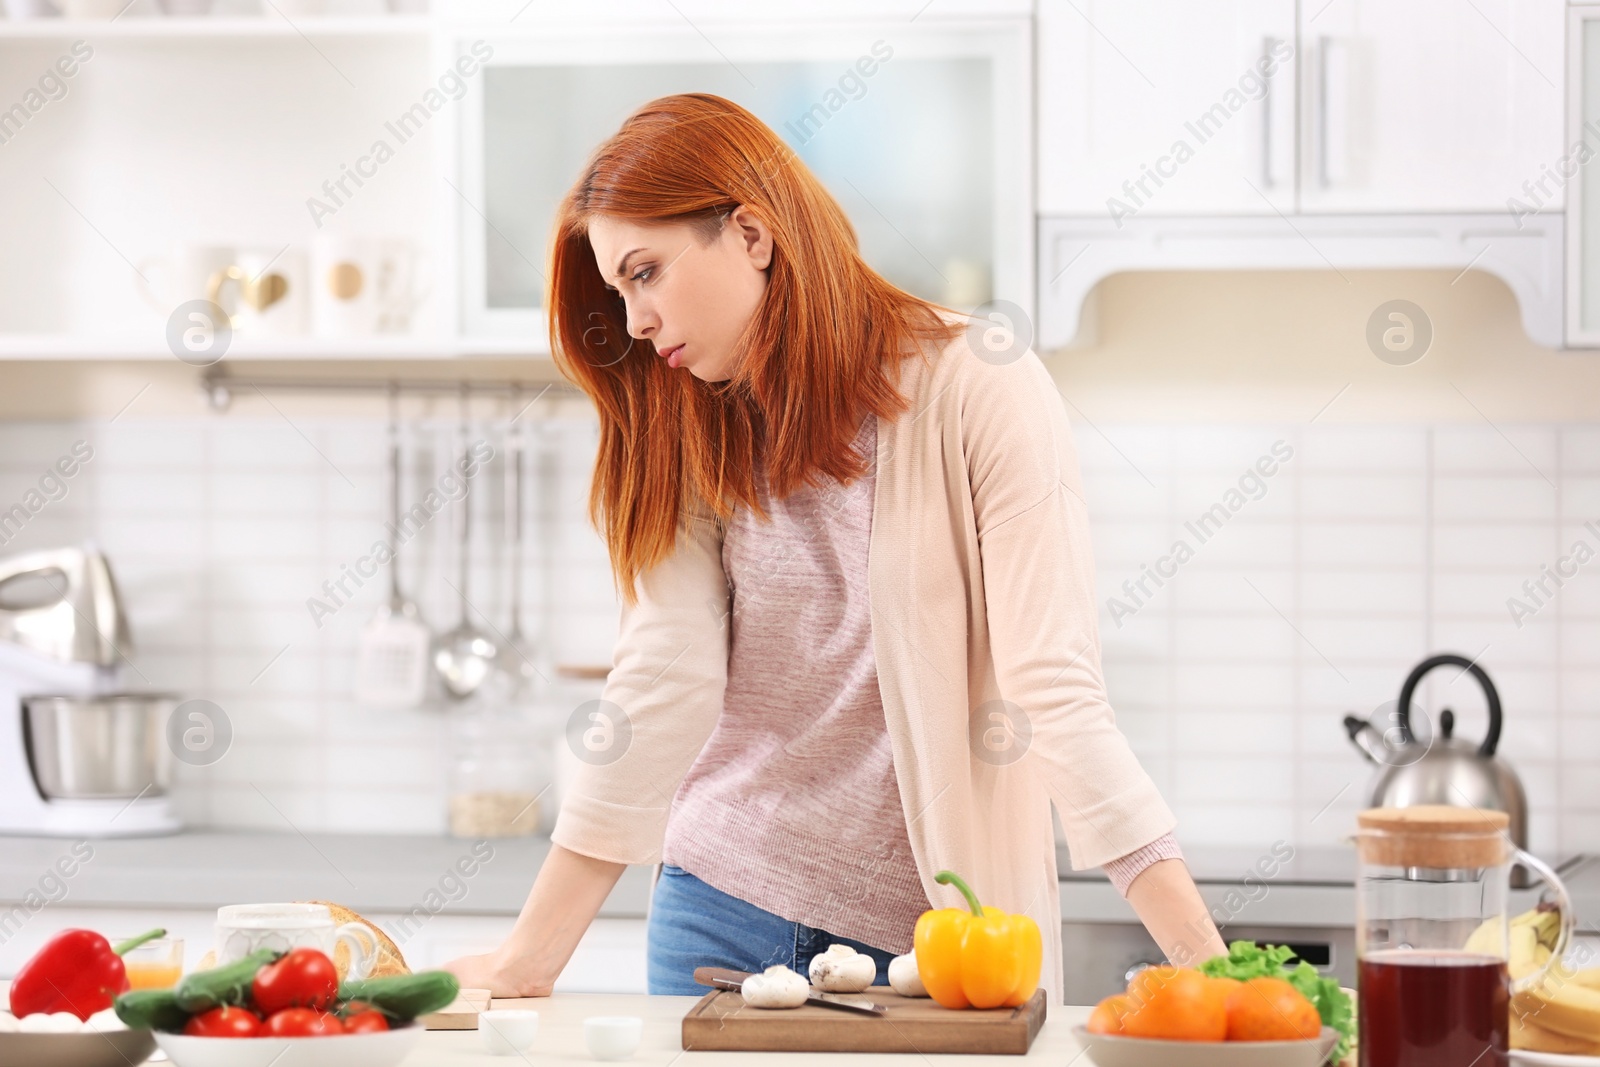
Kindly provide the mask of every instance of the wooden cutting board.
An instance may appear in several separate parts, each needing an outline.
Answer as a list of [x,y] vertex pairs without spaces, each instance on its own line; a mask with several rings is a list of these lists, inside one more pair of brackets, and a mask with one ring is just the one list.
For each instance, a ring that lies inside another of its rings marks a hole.
[[948,1010],[927,998],[903,998],[885,986],[874,986],[864,993],[845,995],[848,999],[871,1001],[889,1009],[883,1017],[809,1004],[791,1009],[748,1008],[737,991],[714,989],[699,1000],[683,1017],[682,1048],[687,1051],[750,1051],[1026,1054],[1046,1018],[1045,991],[1038,989],[1026,1005],[1014,1008]]
[[421,1017],[420,1021],[426,1030],[472,1030],[478,1028],[478,1017],[480,1012],[490,1010],[491,996],[489,989],[461,988],[454,1002],[444,1008]]

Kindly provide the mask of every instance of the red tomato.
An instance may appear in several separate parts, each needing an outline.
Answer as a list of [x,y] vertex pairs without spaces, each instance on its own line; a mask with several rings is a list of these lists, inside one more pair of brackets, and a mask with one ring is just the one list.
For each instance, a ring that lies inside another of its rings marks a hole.
[[382,1013],[376,1010],[365,1010],[349,1016],[344,1019],[345,1033],[369,1033],[386,1031],[390,1029],[387,1019]]
[[244,1038],[257,1036],[262,1022],[255,1014],[245,1008],[233,1006],[221,1006],[193,1016],[186,1023],[183,1030],[184,1035],[199,1037]]
[[308,1008],[292,1007],[275,1012],[267,1018],[261,1028],[259,1036],[282,1037],[330,1036],[346,1033],[343,1022],[335,1014],[318,1012]]
[[328,956],[317,949],[301,947],[292,950],[280,959],[257,972],[252,985],[252,994],[256,1007],[267,1016],[291,1007],[301,1007],[324,1011],[331,1006],[336,998],[339,984],[335,966]]

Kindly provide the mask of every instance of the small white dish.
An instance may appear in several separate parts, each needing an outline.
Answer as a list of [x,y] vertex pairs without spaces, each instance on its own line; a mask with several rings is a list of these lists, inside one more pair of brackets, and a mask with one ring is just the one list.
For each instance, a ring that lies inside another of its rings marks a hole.
[[62,0],[62,6],[67,18],[88,21],[103,21],[112,19],[122,12],[128,0]]
[[643,1018],[635,1016],[594,1016],[584,1019],[584,1031],[586,1044],[591,1054],[598,1060],[619,1060],[631,1057],[639,1047],[642,1035]]
[[492,1009],[478,1013],[479,1035],[483,1046],[494,1055],[519,1056],[532,1046],[537,1035],[539,1022],[539,1012],[534,1010],[512,1009]]

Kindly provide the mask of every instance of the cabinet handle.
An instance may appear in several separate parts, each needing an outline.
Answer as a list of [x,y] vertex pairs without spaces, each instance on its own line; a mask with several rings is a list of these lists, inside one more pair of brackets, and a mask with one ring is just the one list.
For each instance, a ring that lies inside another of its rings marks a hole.
[[1264,90],[1261,102],[1261,181],[1264,189],[1275,188],[1273,149],[1273,83],[1276,66],[1274,62],[1274,50],[1279,41],[1276,37],[1270,35],[1262,37],[1260,70],[1272,72],[1263,74]]
[[[1313,120],[1315,129],[1318,183],[1321,188],[1330,189],[1345,179],[1344,165],[1346,149],[1344,124],[1346,117],[1343,111],[1335,112],[1336,105],[1344,100],[1348,89],[1348,51],[1342,42],[1331,36],[1324,35],[1318,38],[1317,70]],[[1336,121],[1340,127],[1338,131],[1332,131]],[[1335,162],[1334,153],[1337,148],[1339,159]]]

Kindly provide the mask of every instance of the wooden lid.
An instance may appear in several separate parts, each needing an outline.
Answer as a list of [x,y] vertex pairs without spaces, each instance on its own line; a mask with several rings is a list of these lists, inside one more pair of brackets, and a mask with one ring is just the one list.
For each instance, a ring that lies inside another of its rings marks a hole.
[[1498,865],[1509,860],[1508,815],[1499,811],[1443,805],[1418,805],[1406,807],[1369,809],[1358,813],[1358,850],[1363,862],[1384,866],[1438,868],[1478,868]]

